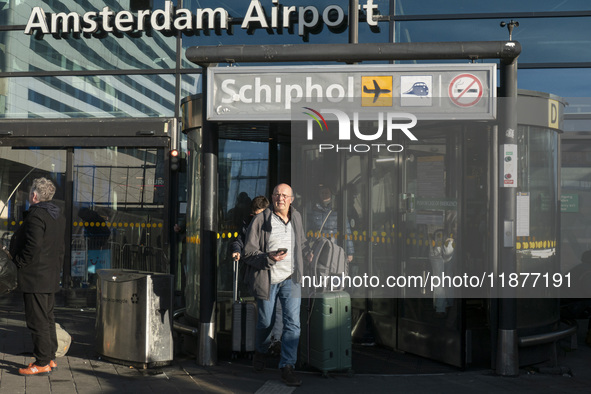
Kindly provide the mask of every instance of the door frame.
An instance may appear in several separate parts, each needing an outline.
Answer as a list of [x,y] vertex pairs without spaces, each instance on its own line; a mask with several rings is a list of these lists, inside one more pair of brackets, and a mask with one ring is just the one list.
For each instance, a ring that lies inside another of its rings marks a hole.
[[[165,216],[164,225],[165,229],[171,229],[176,217],[171,217],[170,212],[174,211],[176,199],[171,198],[177,191],[170,187],[172,178],[168,160],[172,137],[177,131],[175,119],[167,118],[127,118],[125,119],[57,119],[49,120],[45,119],[7,120],[0,121],[0,146],[15,148],[39,148],[66,151],[66,188],[65,193],[66,239],[72,240],[73,206],[74,149],[95,147],[100,148],[112,146],[131,148],[164,148],[165,167],[164,172],[166,179],[164,189],[165,197],[164,208]],[[71,280],[71,247],[65,249],[63,269],[62,288],[69,289]],[[163,232],[163,247],[170,253],[171,230]]]

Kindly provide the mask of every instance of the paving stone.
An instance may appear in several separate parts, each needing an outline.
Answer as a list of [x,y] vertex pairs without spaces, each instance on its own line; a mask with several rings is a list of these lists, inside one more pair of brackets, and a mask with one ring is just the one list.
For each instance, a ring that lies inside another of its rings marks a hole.
[[37,376],[25,377],[18,375],[18,369],[33,361],[31,336],[24,322],[22,295],[13,293],[0,299],[0,394],[137,394],[223,393],[288,392],[305,392],[306,394],[396,392],[412,394],[425,392],[457,394],[469,392],[546,393],[576,393],[589,392],[591,377],[588,370],[591,359],[591,348],[585,345],[586,322],[581,322],[578,350],[559,350],[560,369],[570,373],[555,375],[538,373],[535,369],[523,369],[519,377],[511,378],[498,377],[489,369],[461,370],[414,356],[377,348],[361,348],[353,357],[375,366],[375,373],[371,374],[371,366],[366,368],[366,373],[357,373],[352,377],[334,373],[325,378],[315,371],[299,371],[304,384],[299,388],[285,388],[280,381],[279,370],[271,367],[261,373],[254,373],[249,359],[221,360],[214,367],[202,367],[197,365],[193,356],[177,355],[171,365],[145,370],[109,362],[96,353],[94,343],[95,309],[56,307],[56,319],[72,336],[72,344],[67,355],[57,359],[58,369],[49,376]]

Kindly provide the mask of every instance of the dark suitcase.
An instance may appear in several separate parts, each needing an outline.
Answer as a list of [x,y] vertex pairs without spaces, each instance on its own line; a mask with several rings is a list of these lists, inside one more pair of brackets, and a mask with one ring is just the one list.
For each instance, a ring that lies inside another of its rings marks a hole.
[[255,351],[255,344],[256,314],[256,306],[254,302],[242,301],[238,294],[239,261],[233,261],[233,270],[234,282],[233,295],[234,301],[232,307],[232,356],[235,357],[239,354],[250,354]]
[[328,372],[335,371],[345,371],[350,377],[353,373],[352,366],[351,323],[351,302],[349,294],[343,291],[317,293],[314,298],[302,299],[301,316],[300,352],[299,359],[301,365],[308,365],[321,371],[324,377],[328,377]]

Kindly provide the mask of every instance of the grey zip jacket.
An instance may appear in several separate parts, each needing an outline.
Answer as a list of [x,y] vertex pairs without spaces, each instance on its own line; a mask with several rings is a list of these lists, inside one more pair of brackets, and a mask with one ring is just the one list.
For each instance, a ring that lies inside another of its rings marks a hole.
[[[268,208],[253,218],[247,231],[245,241],[243,261],[247,264],[245,275],[245,281],[251,293],[255,298],[260,299],[269,300],[269,294],[271,279],[270,267],[275,263],[267,255],[267,247],[271,232],[273,211]],[[289,213],[292,226],[292,239],[295,240],[295,250],[291,251],[294,265],[294,272],[291,278],[297,283],[301,283],[304,264],[304,260],[303,256],[310,252],[303,228],[301,216],[296,209],[291,206]]]

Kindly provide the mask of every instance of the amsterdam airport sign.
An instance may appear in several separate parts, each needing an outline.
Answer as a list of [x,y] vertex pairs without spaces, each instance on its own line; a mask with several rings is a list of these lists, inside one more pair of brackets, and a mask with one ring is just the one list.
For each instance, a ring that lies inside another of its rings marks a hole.
[[292,108],[301,107],[321,101],[327,103],[343,105],[358,105],[367,109],[412,112],[418,119],[431,120],[488,120],[496,118],[496,64],[387,65],[363,65],[259,67],[208,67],[207,90],[207,119],[214,121],[262,120],[290,120]]
[[[145,31],[149,29],[166,32],[178,31],[192,33],[205,30],[215,32],[231,29],[231,21],[242,16],[231,16],[226,8],[198,8],[194,11],[184,8],[176,8],[171,0],[166,0],[163,9],[147,9],[132,11],[123,10],[115,12],[107,5],[99,11],[89,11],[82,14],[75,12],[48,13],[41,7],[33,7],[24,32],[29,35],[36,33],[57,35],[64,34],[132,33]],[[251,0],[240,25],[242,29],[271,29],[278,34],[284,29],[291,29],[296,23],[298,35],[303,36],[323,25],[330,29],[346,26],[345,10],[340,5],[329,5],[322,9],[312,6],[291,6],[280,4],[278,0],[271,0],[271,10],[265,9],[259,0]],[[378,7],[373,0],[367,0],[359,7],[365,14],[366,23],[373,28],[379,23],[375,18],[379,13]]]

